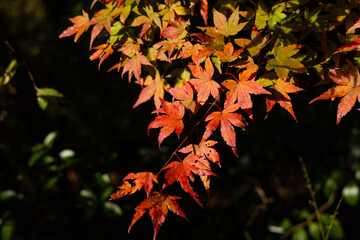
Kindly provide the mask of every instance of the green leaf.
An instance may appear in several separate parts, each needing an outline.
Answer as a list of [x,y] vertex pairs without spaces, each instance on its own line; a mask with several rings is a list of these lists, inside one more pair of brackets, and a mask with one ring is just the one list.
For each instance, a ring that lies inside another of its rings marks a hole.
[[37,161],[44,157],[47,151],[44,149],[42,149],[32,154],[28,162],[28,167],[32,167]]
[[7,201],[15,198],[19,195],[13,190],[10,189],[2,191],[0,193],[0,201]]
[[105,215],[108,216],[121,216],[123,215],[123,211],[116,203],[107,201],[105,202],[104,203],[104,208],[103,210]]
[[69,149],[64,149],[59,153],[59,157],[63,160],[65,160],[71,158],[75,156],[75,152],[73,150]]
[[85,189],[84,189],[80,191],[80,196],[84,198],[90,199],[91,200],[96,201],[97,197],[94,195],[92,191]]
[[7,219],[3,224],[1,228],[1,239],[4,240],[11,240],[13,237],[15,230],[15,221],[11,218],[9,219]]
[[327,198],[329,198],[332,193],[338,188],[338,185],[334,178],[331,177],[327,179],[324,185],[323,192],[324,196]]
[[343,196],[346,203],[353,207],[357,206],[359,199],[359,189],[358,185],[354,182],[350,182],[343,188],[342,193]]
[[258,4],[256,11],[255,22],[256,27],[260,30],[264,29],[266,27],[268,19],[270,18],[268,9],[266,5],[261,1],[259,1]]
[[300,229],[294,232],[291,238],[291,240],[308,240],[308,235],[305,229],[301,228],[303,229]]
[[56,182],[60,179],[56,176],[54,176],[47,180],[43,186],[43,191],[45,191],[49,189],[56,184]]
[[316,240],[320,240],[321,239],[321,235],[319,226],[317,222],[310,222],[308,226],[308,230],[311,237],[312,238]]
[[4,85],[8,83],[14,76],[16,72],[18,65],[18,63],[16,59],[13,59],[9,64],[5,71],[5,72],[1,78],[0,76],[0,85]]
[[343,239],[344,237],[344,231],[340,223],[336,220],[332,226],[330,234],[330,237],[333,239]]
[[290,71],[298,73],[303,73],[307,72],[307,70],[303,64],[299,61],[291,56],[295,55],[299,50],[300,50],[301,46],[296,44],[293,44],[285,47],[280,44],[279,45],[275,45],[273,51],[274,58],[269,60],[267,64],[266,69],[270,71],[270,70],[274,69],[277,75],[284,80],[286,80]]
[[53,131],[49,133],[48,133],[43,142],[44,146],[48,148],[49,150],[52,147],[58,135],[58,132],[54,131]]
[[45,111],[50,117],[55,117],[63,115],[67,115],[75,120],[79,119],[75,113],[75,109],[74,108],[68,99],[62,94],[56,90],[51,88],[38,88],[36,89],[37,93],[37,97],[38,103],[41,109]]
[[[339,221],[335,219],[334,223],[333,224],[331,229],[330,230],[330,238],[335,239],[343,239],[344,235],[344,232],[342,227]],[[326,230],[329,226],[332,220],[332,218],[330,214],[326,213],[321,215],[321,220],[326,228]]]
[[274,26],[278,23],[280,23],[285,17],[286,19],[286,14],[283,13],[284,7],[279,5],[276,5],[270,17],[268,22],[269,26]]

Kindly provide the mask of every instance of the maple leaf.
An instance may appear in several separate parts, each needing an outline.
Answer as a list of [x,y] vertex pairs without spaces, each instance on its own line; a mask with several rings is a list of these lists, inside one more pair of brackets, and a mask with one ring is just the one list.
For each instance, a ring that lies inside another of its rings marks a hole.
[[128,195],[133,193],[133,186],[128,181],[124,181],[122,185],[118,187],[118,188],[117,192],[112,194],[110,198],[110,200],[113,200],[118,199],[126,195]]
[[164,169],[168,169],[165,175],[165,180],[163,188],[172,184],[175,182],[179,182],[183,190],[190,194],[197,203],[201,206],[203,206],[198,198],[198,194],[194,191],[190,184],[189,179],[194,182],[194,174],[201,176],[208,176],[215,175],[211,170],[209,165],[206,159],[200,156],[193,154],[188,154],[183,161],[174,161],[166,165]]
[[248,22],[239,23],[240,17],[239,11],[237,7],[228,19],[227,20],[226,16],[214,9],[213,10],[213,19],[215,27],[217,28],[217,32],[227,37],[232,35],[236,35],[239,31],[243,29],[243,28]]
[[200,44],[195,44],[194,46],[191,42],[187,41],[183,44],[183,45],[180,51],[180,53],[178,57],[179,58],[185,59],[186,58],[191,57],[193,62],[197,65],[201,64],[200,63],[200,58],[195,61],[195,57],[196,59],[199,53],[199,52],[202,48]]
[[279,103],[279,105],[290,113],[297,123],[297,119],[293,110],[291,102],[291,99],[288,93],[293,93],[303,90],[289,82],[286,82],[280,78],[276,80],[272,80],[263,78],[258,80],[258,83],[263,86],[267,86],[269,91],[271,92],[271,95],[267,95],[266,98],[266,106],[267,106],[265,119],[267,118],[269,113],[275,105],[277,103]]
[[358,69],[347,59],[348,65],[347,73],[339,69],[330,69],[328,75],[331,80],[337,84],[337,85],[329,89],[325,92],[311,101],[310,103],[319,100],[328,99],[332,99],[337,97],[342,98],[338,106],[337,115],[337,124],[339,124],[341,118],[345,116],[352,108],[355,104],[356,100],[360,101],[360,77]]
[[[143,188],[146,192],[148,198],[150,196],[149,195],[152,190],[153,186],[153,182],[154,182],[158,183],[157,176],[150,172],[140,172],[140,173],[133,174],[135,173],[130,173],[123,179],[123,183],[119,188],[117,192],[112,194],[110,200],[113,200],[118,199],[126,195],[131,194]],[[129,180],[133,180],[134,184],[134,186],[129,183]]]
[[[181,31],[180,29],[181,29],[185,30],[185,26],[189,24],[189,21],[184,21],[180,16],[188,15],[190,13],[189,9],[183,6],[182,6],[180,1],[173,3],[172,4],[168,2],[167,4],[159,4],[158,8],[160,11],[159,13],[162,17],[162,27],[164,30],[167,28],[168,24],[172,25],[172,28],[175,28]],[[164,36],[163,33],[160,35]],[[183,24],[186,23],[185,25]]]
[[231,62],[237,59],[241,53],[242,51],[242,49],[238,50],[234,52],[234,48],[232,43],[230,42],[228,42],[224,47],[223,51],[221,51],[215,50],[215,51],[217,55],[223,63],[224,62]]
[[196,102],[193,99],[193,95],[194,93],[193,88],[191,84],[184,80],[183,79],[183,84],[184,84],[181,88],[177,88],[177,87],[167,89],[167,90],[175,99],[180,100],[180,101],[184,106],[187,109],[194,115],[198,107]]
[[197,92],[197,100],[200,104],[204,104],[206,102],[210,95],[217,99],[219,95],[219,90],[220,86],[217,82],[212,79],[212,77],[214,73],[214,67],[209,58],[207,58],[205,62],[205,69],[198,65],[190,65],[188,66],[196,79],[191,79],[190,82],[195,88]]
[[274,56],[274,58],[269,60],[267,64],[266,69],[270,71],[270,70],[275,69],[276,74],[281,78],[286,81],[289,71],[290,71],[298,73],[303,73],[307,72],[307,70],[304,65],[294,58],[290,57],[294,55],[300,50],[301,46],[296,44],[293,44],[288,46],[284,47],[281,45],[274,46],[273,52]]
[[356,49],[357,51],[360,47],[360,39],[356,39],[356,40],[350,42],[342,46],[335,51],[334,54],[339,53],[351,51]]
[[191,144],[179,150],[179,152],[184,153],[192,153],[198,156],[204,157],[208,160],[219,165],[220,167],[220,160],[219,153],[213,148],[211,147],[213,146],[218,143],[216,142],[218,141],[210,140],[203,140],[198,144]]
[[131,58],[127,60],[123,68],[122,74],[122,78],[127,71],[129,76],[128,78],[130,83],[132,75],[134,74],[135,78],[140,82],[141,82],[141,78],[140,76],[142,71],[141,70],[142,65],[144,65],[153,66],[145,56],[144,56],[141,52],[137,53]]
[[164,222],[168,214],[168,210],[169,210],[178,215],[182,217],[188,221],[184,213],[178,204],[175,200],[181,199],[179,197],[161,193],[157,192],[152,192],[150,196],[140,203],[135,209],[136,211],[133,218],[128,230],[130,232],[132,227],[144,214],[148,210],[152,220],[154,232],[153,240],[155,240],[158,232],[160,228]]
[[206,127],[206,131],[204,133],[202,140],[203,141],[209,138],[218,127],[220,123],[220,129],[221,135],[224,140],[231,148],[236,157],[238,155],[236,149],[236,134],[233,127],[234,126],[240,127],[244,129],[246,125],[241,114],[233,112],[239,109],[240,105],[238,102],[237,104],[233,104],[228,106],[221,111],[215,111],[208,115],[204,120],[209,122]]
[[250,94],[272,94],[266,90],[253,79],[255,78],[253,68],[251,68],[239,73],[238,81],[228,79],[221,84],[227,89],[226,97],[224,105],[225,108],[232,105],[237,101],[242,109],[246,111],[249,115],[250,119],[252,119],[252,106],[253,106]]
[[109,44],[102,44],[98,46],[91,49],[95,49],[98,50],[94,52],[90,57],[90,61],[100,58],[98,68],[100,70],[101,63],[110,55],[114,52],[112,46]]
[[150,75],[147,76],[143,84],[145,86],[141,91],[137,100],[133,106],[133,108],[134,108],[143,103],[149,100],[153,97],[156,109],[159,109],[161,105],[161,100],[159,100],[164,98],[164,92],[169,86],[165,79],[161,78],[159,73],[157,71],[156,74],[155,79]]
[[250,39],[242,38],[234,39],[234,42],[239,46],[246,49],[250,54],[253,57],[259,54],[262,48],[264,48],[270,41],[269,42],[270,36],[270,34],[267,34],[264,38],[262,35],[257,29],[256,25],[251,33],[251,41]]
[[69,19],[74,25],[64,30],[59,36],[59,38],[67,37],[72,35],[75,34],[74,41],[75,42],[77,42],[78,38],[85,32],[87,31],[90,25],[90,22],[88,14],[83,9],[82,12],[83,15],[81,15],[77,16],[73,18],[69,18]]
[[100,33],[103,29],[104,29],[104,27],[111,36],[111,24],[113,19],[121,14],[122,8],[117,8],[109,7],[105,9],[103,9],[94,14],[93,18],[90,20],[89,24],[94,25],[95,25],[92,30],[91,32],[90,49],[92,46],[92,44],[95,39]]
[[349,32],[356,29],[360,28],[360,19],[358,19],[356,23],[351,26],[351,27],[346,31]]
[[[176,48],[181,48],[184,42],[184,40],[172,39],[168,39],[164,40],[153,45],[155,46],[159,46],[160,48],[158,52],[156,57],[161,60],[167,61],[170,62],[175,59],[176,59],[176,56],[171,57],[171,56]],[[167,51],[167,55],[165,54]]]
[[153,11],[153,7],[150,5],[149,5],[145,8],[144,8],[146,15],[141,15],[135,18],[131,26],[137,27],[142,25],[142,28],[139,34],[139,38],[141,38],[144,34],[148,33],[147,32],[151,27],[153,23],[154,22],[161,30],[162,26],[160,18],[159,13]]
[[161,99],[162,104],[162,108],[158,109],[152,113],[162,113],[155,118],[148,126],[148,133],[151,128],[161,128],[158,138],[159,143],[159,147],[164,139],[168,136],[175,131],[178,137],[181,133],[184,127],[182,119],[185,112],[184,107],[181,103],[176,101],[172,103],[173,102],[167,102]]

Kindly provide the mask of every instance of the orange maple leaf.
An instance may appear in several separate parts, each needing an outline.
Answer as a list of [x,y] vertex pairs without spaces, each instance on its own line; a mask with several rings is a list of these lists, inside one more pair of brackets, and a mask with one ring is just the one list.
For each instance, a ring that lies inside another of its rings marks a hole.
[[224,62],[231,62],[237,59],[241,53],[243,49],[240,49],[234,52],[234,47],[232,43],[230,42],[228,42],[224,47],[223,51],[221,51],[215,50],[215,51],[217,55],[223,63]]
[[143,103],[149,100],[153,97],[156,109],[159,109],[161,106],[161,100],[159,100],[164,98],[164,92],[169,86],[165,79],[161,78],[157,71],[155,78],[155,79],[150,75],[147,76],[143,84],[145,86],[141,91],[137,100],[133,106],[133,108],[134,108]]
[[152,113],[161,113],[149,124],[148,129],[148,135],[151,128],[161,128],[158,138],[159,143],[159,147],[164,139],[168,136],[175,131],[178,137],[181,133],[184,127],[182,119],[184,115],[185,111],[184,107],[181,103],[176,101],[172,103],[173,102],[167,102],[161,99],[162,104],[162,108],[155,111]]
[[165,182],[163,188],[174,183],[175,182],[179,182],[183,190],[190,194],[197,203],[201,206],[203,206],[198,198],[198,194],[194,191],[190,184],[189,179],[193,182],[194,180],[194,174],[201,176],[206,176],[215,175],[211,170],[209,164],[206,159],[200,156],[193,154],[188,154],[183,161],[174,161],[166,165],[164,169],[168,169],[165,175]]
[[111,34],[111,26],[112,20],[121,14],[122,9],[120,8],[107,8],[101,10],[94,14],[93,18],[89,21],[90,25],[95,25],[92,30],[91,32],[90,49],[92,46],[92,44],[95,39],[100,33],[104,28],[105,28],[108,33]]
[[237,101],[242,109],[246,111],[252,120],[252,106],[253,106],[250,94],[272,94],[266,90],[259,84],[254,80],[255,76],[254,72],[255,68],[251,68],[239,73],[239,81],[231,80],[227,80],[221,84],[228,90],[226,94],[226,97],[224,105],[225,108],[233,104]]
[[319,100],[328,99],[332,99],[336,97],[342,98],[338,106],[337,117],[337,124],[339,124],[341,118],[347,114],[352,108],[355,104],[356,100],[360,101],[360,77],[358,69],[347,59],[348,65],[348,72],[345,72],[339,69],[330,69],[328,75],[330,79],[338,85],[335,86],[329,89],[325,92],[311,101],[310,103]]
[[110,55],[114,52],[112,47],[111,44],[102,44],[98,46],[97,46],[91,49],[95,49],[98,50],[94,52],[90,57],[90,59],[91,61],[100,58],[98,68],[100,71],[100,67],[103,61]]
[[85,32],[87,31],[90,25],[89,15],[83,9],[82,12],[83,15],[81,15],[77,16],[73,18],[69,18],[69,19],[74,25],[69,27],[62,32],[59,36],[59,38],[67,37],[72,35],[75,34],[74,41],[75,42],[77,42],[78,38]]
[[236,157],[238,155],[236,149],[236,134],[233,127],[234,126],[240,127],[244,129],[246,125],[241,114],[235,113],[234,112],[239,109],[240,105],[239,103],[233,104],[228,106],[222,111],[215,111],[208,115],[204,120],[209,122],[206,127],[206,131],[204,133],[202,140],[203,141],[209,138],[218,127],[220,123],[220,129],[221,135],[224,140],[231,148]]
[[134,74],[135,78],[140,82],[141,82],[141,78],[140,76],[142,71],[141,69],[142,65],[144,65],[153,66],[145,56],[140,52],[141,53],[136,53],[133,57],[127,60],[123,68],[122,74],[122,78],[127,71],[129,76],[128,78],[130,83],[132,75]]
[[[119,188],[117,192],[112,194],[110,200],[118,199],[126,195],[131,194],[144,188],[148,197],[153,187],[153,182],[154,182],[158,183],[157,176],[150,172],[140,172],[140,173],[133,174],[135,173],[130,173],[123,179],[123,183]],[[134,184],[134,186],[129,183],[129,180],[133,180]]]
[[207,58],[205,62],[205,69],[198,65],[190,65],[188,66],[190,69],[192,73],[196,78],[190,80],[190,82],[195,88],[197,92],[197,100],[200,104],[204,104],[206,102],[210,95],[217,99],[219,95],[219,90],[220,86],[217,82],[212,79],[212,77],[214,73],[214,67],[209,58]]
[[133,218],[128,230],[130,232],[132,227],[144,214],[148,210],[152,220],[154,232],[153,240],[155,240],[158,232],[160,228],[164,222],[168,214],[168,210],[169,210],[182,217],[188,221],[184,213],[178,204],[175,200],[181,199],[179,197],[161,193],[157,192],[152,192],[150,196],[143,201],[136,207],[136,211]]
[[197,104],[193,99],[193,95],[194,93],[192,85],[185,80],[183,80],[184,85],[180,88],[178,88],[176,87],[167,89],[167,90],[175,99],[180,100],[180,101],[184,106],[186,108],[194,115],[197,109]]
[[267,118],[269,113],[277,102],[279,105],[290,113],[297,123],[297,119],[293,110],[291,102],[291,99],[288,93],[294,93],[302,90],[301,88],[297,87],[289,82],[286,82],[280,78],[273,82],[272,88],[269,88],[269,91],[273,94],[271,95],[266,96],[266,106],[267,106],[265,119]]

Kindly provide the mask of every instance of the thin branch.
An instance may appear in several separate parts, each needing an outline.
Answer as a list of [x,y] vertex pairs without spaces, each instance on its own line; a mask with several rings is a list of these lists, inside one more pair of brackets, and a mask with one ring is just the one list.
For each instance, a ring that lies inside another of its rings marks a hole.
[[304,176],[306,180],[306,185],[310,193],[311,197],[311,202],[315,210],[316,217],[318,221],[320,233],[321,233],[322,239],[325,239],[325,233],[322,221],[321,220],[321,215],[316,201],[315,192],[312,186],[308,172],[304,162],[303,161],[303,160],[300,156],[299,160],[302,166],[303,172],[304,172]]
[[[285,238],[299,229],[306,227],[307,225],[315,219],[317,218],[317,213],[315,212],[309,216],[306,220],[298,224],[293,226],[282,234],[282,237]],[[327,202],[325,202],[319,209],[318,207],[318,212],[321,213],[325,212],[329,207],[331,207],[334,202],[335,198],[335,193],[331,194]]]
[[39,89],[38,88],[35,82],[34,76],[33,75],[30,69],[30,68],[25,60],[12,46],[6,39],[4,42],[7,47],[8,47],[10,51],[16,55],[21,61],[22,65],[23,63],[27,71],[29,77],[35,90]]

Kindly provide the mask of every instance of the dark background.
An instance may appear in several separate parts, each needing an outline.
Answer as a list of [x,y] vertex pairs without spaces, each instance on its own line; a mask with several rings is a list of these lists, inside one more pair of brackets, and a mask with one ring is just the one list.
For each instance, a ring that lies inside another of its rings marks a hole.
[[[158,172],[176,147],[176,136],[166,139],[160,152],[157,145],[157,131],[153,130],[149,138],[146,133],[147,125],[154,117],[150,115],[153,106],[151,101],[132,110],[140,90],[138,85],[130,84],[115,72],[106,73],[106,60],[99,72],[97,62],[89,62],[89,34],[81,37],[78,43],[73,43],[73,38],[58,39],[59,34],[71,24],[68,18],[80,14],[82,9],[89,10],[90,1],[2,0],[0,4],[0,69],[2,74],[12,58],[23,58],[34,76],[37,86],[54,88],[65,95],[76,109],[70,116],[50,117],[38,107],[35,92],[24,64],[19,67],[14,79],[8,85],[0,87],[0,110],[3,117],[0,122],[0,226],[2,239],[151,239],[153,233],[150,217],[146,215],[134,225],[131,234],[126,233],[135,208],[146,196],[143,192],[112,202],[106,201],[128,172],[152,171]],[[299,123],[295,122],[286,111],[276,106],[265,121],[265,106],[263,97],[254,97],[254,122],[244,133],[238,128],[237,141],[239,158],[235,157],[227,146],[220,141],[216,149],[220,152],[222,168],[213,168],[219,177],[212,180],[210,200],[197,179],[194,186],[204,204],[204,210],[177,186],[170,187],[169,192],[182,197],[179,203],[190,222],[170,213],[159,233],[159,239],[245,239],[248,235],[255,239],[278,239],[279,235],[269,232],[269,225],[278,225],[287,218],[294,225],[303,221],[300,211],[313,213],[301,166],[298,159],[302,157],[306,163],[320,206],[326,202],[324,191],[326,179],[333,177],[336,181],[336,201],[340,196],[342,187],[350,181],[356,181],[355,174],[359,163],[360,124],[359,111],[353,110],[336,126],[336,102],[322,101],[309,105],[308,102],[325,89],[320,87],[313,90],[300,92],[294,99],[293,104]],[[359,205],[352,207],[343,202],[338,216],[345,233],[345,239],[359,239],[357,215]],[[52,130],[58,133],[53,145],[44,147],[43,140]],[[76,154],[66,160],[58,155],[63,149],[70,149]],[[4,43],[6,39],[16,51],[15,56]],[[335,202],[326,212],[332,213],[336,207]],[[262,204],[264,195],[271,203]]]

